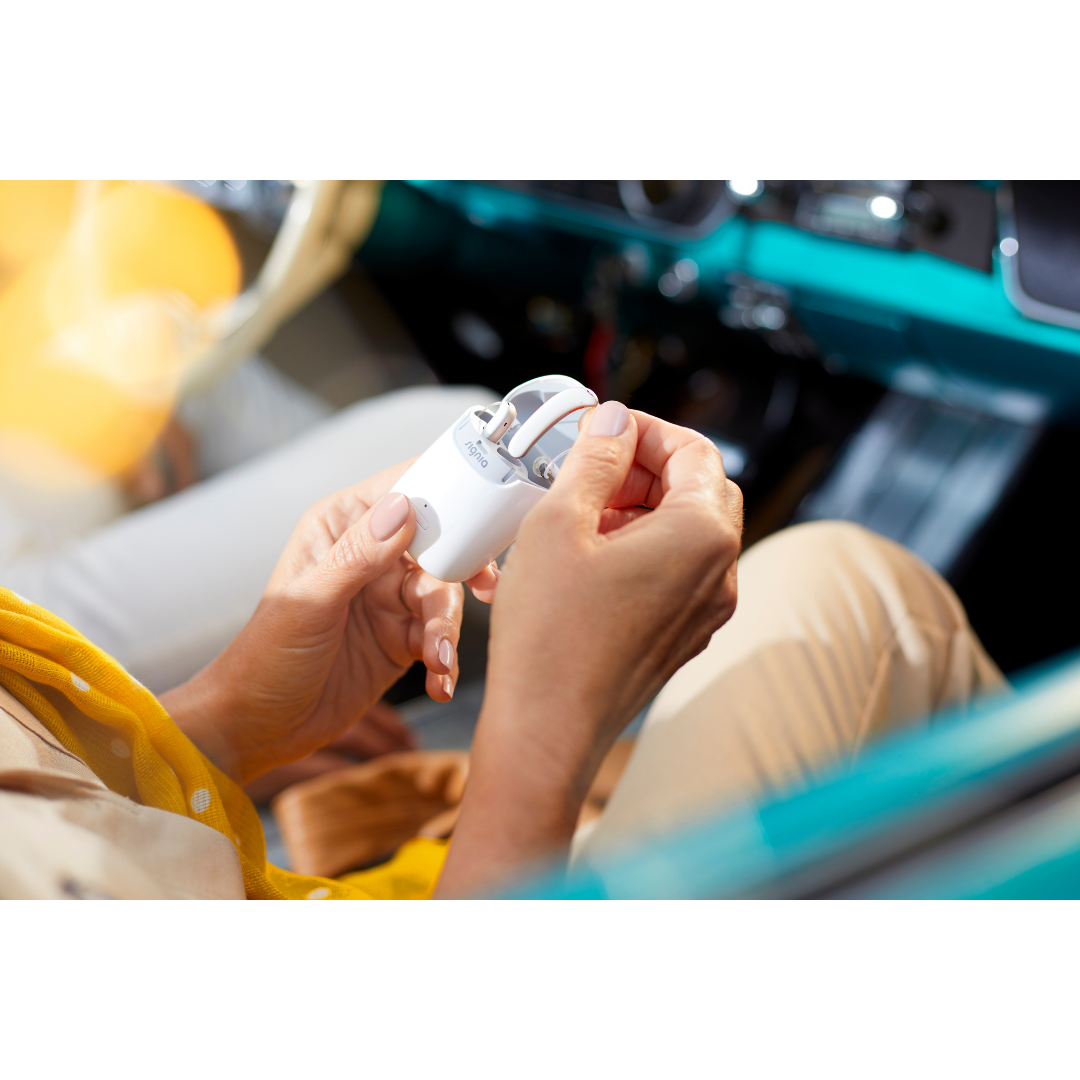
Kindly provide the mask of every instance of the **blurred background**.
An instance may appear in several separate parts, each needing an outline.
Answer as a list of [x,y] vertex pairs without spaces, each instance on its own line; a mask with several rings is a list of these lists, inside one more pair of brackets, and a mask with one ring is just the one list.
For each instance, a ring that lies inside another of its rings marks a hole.
[[[942,572],[958,592],[983,643],[1007,675],[1080,646],[1080,580],[1072,535],[1073,474],[1080,452],[1080,183],[1019,181],[201,181],[0,182],[0,569],[62,551],[94,531],[288,443],[353,404],[399,388],[428,384],[479,384],[500,392],[549,371],[573,375],[598,393],[701,431],[715,442],[746,498],[746,546],[794,521],[836,517],[857,521],[906,545]],[[430,747],[467,746],[483,689],[487,611],[470,601],[461,645],[461,688],[450,706],[425,702],[415,668],[390,694]]]

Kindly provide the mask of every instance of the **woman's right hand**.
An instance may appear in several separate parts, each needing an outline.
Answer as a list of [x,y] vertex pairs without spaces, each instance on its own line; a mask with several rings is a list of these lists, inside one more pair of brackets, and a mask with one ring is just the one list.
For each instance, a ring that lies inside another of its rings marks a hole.
[[486,695],[472,750],[470,779],[438,894],[474,892],[567,850],[582,802],[603,757],[625,726],[681,665],[705,648],[712,634],[734,612],[742,520],[742,492],[726,478],[719,453],[706,437],[608,401],[583,419],[583,431],[547,497],[527,517],[500,577],[493,607]]

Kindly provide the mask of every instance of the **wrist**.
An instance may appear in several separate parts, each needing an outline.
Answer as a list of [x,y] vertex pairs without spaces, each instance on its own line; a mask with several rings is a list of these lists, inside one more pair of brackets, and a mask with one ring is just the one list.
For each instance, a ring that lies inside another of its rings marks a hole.
[[563,739],[544,737],[552,728],[581,730],[582,724],[551,725],[551,706],[545,706],[544,715],[526,716],[521,708],[500,708],[496,701],[485,699],[471,753],[469,778],[448,859],[437,892],[438,896],[475,894],[492,890],[536,868],[565,860],[592,777],[589,754]]
[[242,756],[229,737],[229,724],[238,714],[237,708],[230,705],[225,686],[220,678],[216,661],[183,684],[159,696],[159,700],[179,728],[213,764],[241,784],[250,778]]

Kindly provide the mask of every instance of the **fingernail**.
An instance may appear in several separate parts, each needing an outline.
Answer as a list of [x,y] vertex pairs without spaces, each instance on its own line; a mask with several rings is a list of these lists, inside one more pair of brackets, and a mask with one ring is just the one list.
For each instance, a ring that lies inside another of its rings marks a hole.
[[442,676],[442,687],[445,693],[451,698],[453,697],[454,689],[454,684],[450,676]]
[[625,405],[616,400],[610,400],[603,403],[596,408],[588,429],[588,434],[592,436],[618,436],[624,432],[628,424],[629,411]]
[[501,571],[499,567],[494,563],[490,564],[490,569],[495,578],[497,583],[501,578]]
[[439,659],[443,666],[449,671],[452,667],[454,656],[454,647],[448,638],[443,638],[438,647],[438,653]]
[[410,504],[408,498],[402,493],[391,493],[384,497],[377,505],[370,520],[371,533],[377,541],[385,541],[396,533],[404,523],[407,517]]

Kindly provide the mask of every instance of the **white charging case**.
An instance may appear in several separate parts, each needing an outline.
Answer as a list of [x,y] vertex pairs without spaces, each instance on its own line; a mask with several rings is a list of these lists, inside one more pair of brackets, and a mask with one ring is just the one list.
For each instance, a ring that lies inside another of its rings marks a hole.
[[408,553],[429,573],[445,582],[465,581],[485,568],[512,543],[527,512],[543,498],[552,482],[544,476],[545,466],[571,447],[577,439],[579,412],[572,413],[550,428],[521,458],[511,457],[506,447],[523,424],[550,399],[568,389],[584,389],[577,379],[553,374],[522,383],[503,398],[517,409],[516,421],[497,442],[484,438],[483,429],[494,413],[494,406],[476,406],[466,411],[406,471],[391,490],[405,494],[415,506],[417,529]]

